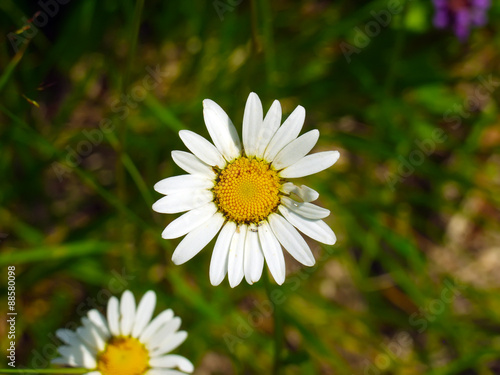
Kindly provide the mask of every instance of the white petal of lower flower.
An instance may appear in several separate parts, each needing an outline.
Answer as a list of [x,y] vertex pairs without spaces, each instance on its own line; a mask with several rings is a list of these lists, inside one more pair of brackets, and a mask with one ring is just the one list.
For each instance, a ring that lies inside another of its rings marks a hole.
[[93,371],[89,372],[84,374],[85,375],[102,375],[101,372],[97,371]]
[[305,202],[298,202],[290,198],[283,196],[281,198],[281,202],[284,206],[298,214],[308,219],[316,220],[326,218],[331,212],[328,210],[313,204]]
[[[286,267],[282,249],[272,230],[267,221],[263,221],[260,226],[258,233],[261,246],[267,265],[277,284],[282,285],[286,276]],[[277,214],[271,214],[269,218],[270,219]]]
[[157,356],[162,355],[175,349],[184,342],[187,337],[187,332],[183,331],[179,331],[174,334],[170,336],[163,342],[161,346],[150,352],[150,356],[153,357]]
[[259,281],[263,271],[264,260],[264,256],[261,247],[259,239],[258,232],[259,227],[252,223],[249,227],[245,241],[244,252],[244,272],[247,283],[251,285],[255,282]]
[[212,166],[219,166],[217,167],[222,168],[226,165],[226,161],[216,147],[207,140],[198,134],[188,130],[181,130],[179,133],[180,138],[189,150],[201,160],[205,163]]
[[167,309],[161,313],[151,321],[139,337],[139,339],[142,343],[147,344],[151,338],[161,327],[163,325],[169,321],[174,317],[174,313],[171,309]]
[[280,170],[289,166],[295,163],[301,159],[310,152],[318,140],[319,138],[319,131],[315,129],[302,135],[296,139],[292,141],[287,145],[277,154],[272,163],[272,165],[276,170]]
[[149,369],[144,375],[185,375],[185,373],[183,372],[171,369],[151,368],[153,369]]
[[211,259],[209,275],[211,284],[215,286],[219,285],[223,280],[227,272],[228,266],[228,257],[229,247],[231,243],[232,238],[236,230],[236,225],[234,222],[228,221],[224,226],[219,234],[219,235],[215,244]]
[[67,365],[71,366],[76,367],[80,366],[75,359],[75,355],[71,354],[67,357],[65,356],[52,359],[51,362],[52,364],[61,365]]
[[72,354],[73,354],[73,352],[77,350],[77,347],[62,345],[57,348],[57,350],[63,357],[67,357]]
[[161,346],[166,339],[173,334],[180,328],[181,324],[181,319],[178,317],[174,317],[163,325],[151,338],[145,346],[151,351]]
[[174,251],[172,258],[173,263],[177,265],[182,264],[194,257],[197,254],[214,238],[224,223],[224,216],[219,212],[215,214],[208,220],[192,231],[187,234]]
[[154,312],[156,304],[156,294],[152,291],[148,291],[142,298],[137,308],[136,316],[134,324],[132,330],[131,336],[137,338],[144,330],[150,321]]
[[299,262],[307,266],[311,266],[315,264],[315,259],[309,247],[305,241],[295,228],[281,216],[277,214],[272,214],[269,219],[273,232],[279,241],[292,257],[296,259]]
[[110,332],[113,336],[120,336],[120,327],[119,323],[120,319],[119,306],[119,301],[115,296],[111,296],[108,302],[107,309],[107,319]]
[[78,335],[74,332],[68,329],[58,329],[56,332],[56,336],[62,341],[66,344],[70,346],[75,346],[79,344],[81,344],[81,340]]
[[160,213],[177,213],[191,210],[202,206],[213,200],[213,192],[203,189],[201,190],[184,191],[179,193],[166,196],[160,199],[153,204],[153,210]]
[[188,152],[175,150],[171,152],[172,158],[177,165],[182,169],[187,172],[191,174],[198,175],[202,175],[212,179],[215,178],[215,173],[210,165],[206,164],[194,155]]
[[[97,325],[87,316],[86,318],[82,318],[82,322],[84,326],[92,331],[92,333],[95,337],[98,349],[101,350],[104,348],[106,342],[109,336],[107,335],[99,325]],[[95,310],[93,310],[97,312],[99,311]]]
[[76,331],[76,332],[79,337],[81,341],[81,345],[85,345],[88,349],[93,355],[96,355],[99,351],[95,342],[93,342],[93,337],[91,332],[87,329],[83,327],[78,327]]
[[89,311],[87,315],[89,319],[99,330],[99,331],[105,340],[107,340],[110,336],[111,335],[109,331],[108,325],[106,319],[98,310],[94,309],[93,309]]
[[83,327],[79,327],[77,330],[77,334],[88,344],[90,349],[99,352],[103,350],[105,346],[105,340],[104,336],[100,332],[100,330],[85,316],[82,320]]
[[177,238],[182,236],[188,233],[211,218],[217,210],[217,206],[212,202],[211,202],[203,206],[189,211],[173,221],[166,227],[162,234],[162,238],[167,239]]
[[257,150],[259,133],[263,123],[263,111],[261,102],[257,94],[251,92],[247,100],[244,112],[242,130],[244,151],[247,156],[255,156]]
[[80,345],[75,347],[62,346],[58,348],[59,353],[64,357],[68,359],[68,364],[71,364],[71,366],[79,367],[83,367],[88,369],[92,369],[96,368],[97,364],[94,356],[85,345]]
[[130,291],[126,290],[122,295],[120,303],[120,312],[121,316],[120,325],[120,332],[122,336],[127,336],[131,333],[133,326],[136,314],[136,306],[135,299],[133,295]]
[[289,222],[303,233],[309,237],[317,241],[324,243],[328,245],[333,245],[336,241],[336,236],[332,230],[324,221],[320,220],[313,220],[307,219],[298,215],[284,206],[279,206],[279,210],[286,219]]
[[194,367],[192,363],[187,359],[179,355],[170,354],[164,356],[152,358],[150,359],[149,363],[152,367],[167,368],[177,368],[182,371],[187,373],[191,373],[194,371]]
[[154,189],[158,192],[165,195],[174,194],[188,190],[211,189],[214,185],[214,181],[206,176],[200,175],[193,175],[189,174],[187,175],[180,175],[172,177],[167,178],[160,181],[154,185]]
[[247,225],[243,224],[238,226],[232,238],[231,243],[229,248],[228,259],[228,278],[230,286],[233,288],[239,284],[243,278],[244,274],[244,252],[245,240],[247,233]]
[[76,355],[75,356],[75,361],[82,364],[78,366],[80,366],[90,369],[94,369],[96,366],[96,360],[94,356],[89,352],[87,348],[82,346],[83,347],[80,347],[81,351]]
[[272,105],[265,117],[257,139],[257,147],[256,156],[263,157],[265,151],[271,140],[280,126],[282,113],[281,108],[279,101],[275,100]]
[[304,185],[299,187],[290,182],[285,182],[282,186],[281,190],[286,194],[290,194],[292,193],[296,195],[300,198],[305,202],[311,202],[317,200],[319,196],[319,193],[312,189]]
[[270,142],[264,154],[264,159],[270,162],[273,161],[276,156],[287,144],[296,139],[302,128],[305,118],[305,110],[302,106],[298,106],[290,115],[280,128],[277,131]]
[[332,166],[338,159],[340,155],[338,151],[327,151],[325,152],[321,152],[309,155],[306,156],[294,164],[286,168],[279,173],[280,177],[287,178],[298,178],[317,173]]
[[51,359],[51,364],[57,364],[66,365],[67,363],[67,358],[63,357],[59,357]]
[[205,123],[212,140],[217,148],[226,159],[227,161],[231,161],[241,155],[241,143],[237,131],[232,122],[224,110],[215,102],[209,99],[205,99],[203,102],[204,110],[203,109]]

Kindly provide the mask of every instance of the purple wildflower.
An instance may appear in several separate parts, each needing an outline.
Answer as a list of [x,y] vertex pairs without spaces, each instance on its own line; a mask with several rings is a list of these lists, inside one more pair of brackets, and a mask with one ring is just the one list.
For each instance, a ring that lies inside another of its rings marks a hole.
[[449,27],[453,29],[459,40],[463,41],[467,40],[471,27],[479,27],[485,25],[487,22],[487,11],[491,5],[490,0],[433,0],[435,8],[434,24],[436,28],[445,28]]

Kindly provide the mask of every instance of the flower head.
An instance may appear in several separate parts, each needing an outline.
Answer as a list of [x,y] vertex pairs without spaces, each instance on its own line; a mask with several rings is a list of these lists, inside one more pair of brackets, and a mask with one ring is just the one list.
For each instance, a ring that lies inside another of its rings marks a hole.
[[[148,291],[143,297],[136,308],[134,296],[130,291],[124,291],[120,302],[115,296],[109,299],[106,318],[100,312],[94,309],[89,311],[86,317],[82,318],[82,326],[75,331],[64,329],[57,330],[56,335],[66,344],[57,348],[62,357],[54,359],[52,363],[89,369],[88,375],[170,375],[190,373],[194,370],[192,363],[182,356],[167,353],[175,349],[186,339],[187,335],[186,331],[178,331],[182,320],[178,317],[174,317],[173,310],[165,310],[151,321],[156,303],[156,294],[152,291]],[[173,369],[178,367],[179,371]]]
[[456,35],[461,41],[465,41],[468,37],[470,32],[470,28],[475,27],[479,27],[485,25],[487,21],[487,11],[491,5],[490,0],[433,0],[436,11],[434,18],[434,25],[438,28],[452,27]]
[[299,105],[281,126],[281,109],[279,101],[274,101],[265,118],[259,97],[254,93],[250,93],[244,110],[242,144],[233,123],[221,107],[209,99],[203,101],[205,122],[213,144],[194,132],[183,130],[178,135],[191,152],[173,151],[171,156],[177,165],[188,173],[164,179],[155,185],[155,190],[165,195],[152,206],[154,210],[161,213],[170,213],[188,212],[171,222],[162,233],[162,238],[169,239],[186,235],[174,252],[172,259],[175,264],[181,264],[191,259],[200,251],[220,232],[214,247],[210,268],[210,280],[213,285],[219,285],[227,274],[231,287],[238,285],[244,277],[250,285],[260,279],[265,261],[277,283],[282,284],[285,279],[285,261],[281,245],[300,263],[311,267],[316,261],[308,245],[295,228],[311,238],[326,244],[334,245],[336,238],[332,230],[321,220],[329,215],[329,211],[310,203],[318,198],[318,192],[303,185],[299,187],[287,180],[313,174],[328,168],[336,162],[339,156],[338,150],[307,155],[319,139],[319,130],[312,130],[298,137],[305,119],[305,109]]

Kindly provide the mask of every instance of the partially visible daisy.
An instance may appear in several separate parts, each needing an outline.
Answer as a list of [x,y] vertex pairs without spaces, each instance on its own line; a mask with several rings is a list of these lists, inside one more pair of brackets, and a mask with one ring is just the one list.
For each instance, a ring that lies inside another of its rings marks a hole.
[[491,5],[490,0],[433,0],[436,11],[434,18],[434,25],[438,28],[452,27],[459,40],[464,41],[468,38],[471,28],[483,26],[487,23],[487,12]]
[[134,296],[130,291],[125,291],[122,295],[120,302],[115,296],[109,299],[106,318],[100,312],[94,309],[89,311],[86,317],[82,318],[82,326],[75,331],[64,329],[57,330],[56,335],[66,344],[57,348],[62,357],[54,359],[51,363],[89,369],[88,375],[180,375],[193,372],[194,368],[189,360],[181,356],[167,353],[175,349],[186,339],[187,335],[186,331],[178,331],[181,324],[181,318],[175,317],[171,309],[165,310],[151,321],[156,303],[156,294],[152,291],[148,291],[143,297],[136,308]]
[[170,214],[189,211],[170,223],[162,233],[162,238],[171,239],[186,235],[173,253],[172,260],[175,264],[181,264],[189,260],[205,247],[220,231],[212,255],[210,267],[210,280],[213,285],[219,285],[227,274],[231,288],[238,285],[244,276],[249,285],[259,280],[263,271],[264,259],[277,284],[283,284],[286,275],[284,255],[280,244],[298,261],[307,266],[314,265],[315,259],[308,245],[295,228],[311,238],[331,246],[337,241],[334,233],[322,219],[329,215],[330,211],[310,203],[320,197],[317,192],[306,186],[297,186],[287,180],[313,174],[332,166],[339,157],[339,151],[328,151],[307,155],[315,145],[319,137],[319,130],[312,130],[298,137],[305,119],[305,109],[299,105],[281,126],[281,105],[275,100],[264,119],[260,98],[253,92],[248,97],[243,118],[243,146],[231,120],[219,105],[208,99],[203,101],[205,123],[214,144],[192,131],[184,130],[179,132],[180,138],[191,152],[172,151],[173,161],[188,174],[167,178],[157,183],[153,188],[160,193],[166,195],[153,205],[153,211]]

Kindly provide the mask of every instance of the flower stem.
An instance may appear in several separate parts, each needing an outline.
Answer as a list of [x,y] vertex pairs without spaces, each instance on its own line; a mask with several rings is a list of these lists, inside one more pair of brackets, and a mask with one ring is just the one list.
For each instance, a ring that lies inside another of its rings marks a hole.
[[92,371],[84,368],[58,368],[56,369],[0,369],[0,373],[11,374],[9,373],[34,374],[84,374]]
[[280,304],[275,302],[271,295],[273,291],[270,280],[266,272],[264,279],[267,295],[273,307],[274,333],[274,349],[273,370],[272,374],[279,375],[280,373],[282,362],[282,355],[284,339],[283,322],[283,316]]

